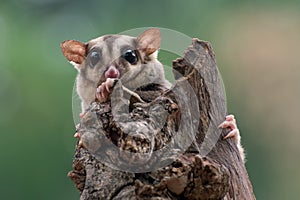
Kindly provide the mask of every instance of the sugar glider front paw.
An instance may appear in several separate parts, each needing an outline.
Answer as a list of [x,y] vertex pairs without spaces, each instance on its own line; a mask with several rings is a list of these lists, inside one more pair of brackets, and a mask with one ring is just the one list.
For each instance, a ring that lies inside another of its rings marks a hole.
[[219,126],[219,128],[230,128],[230,130],[228,134],[224,137],[224,139],[233,138],[236,144],[243,162],[245,162],[245,155],[244,150],[241,144],[241,138],[239,130],[237,127],[236,121],[234,117],[234,115],[227,115],[224,122],[222,122]]
[[106,102],[108,99],[109,93],[110,95],[111,90],[115,84],[115,83],[117,79],[109,78],[107,78],[105,82],[104,82],[100,85],[98,87],[96,91],[96,97],[99,102],[102,103]]
[[236,121],[234,117],[234,115],[227,115],[224,122],[222,122],[219,126],[219,128],[230,128],[230,132],[224,137],[224,139],[233,138],[236,143],[239,144],[241,138],[239,130],[237,127]]

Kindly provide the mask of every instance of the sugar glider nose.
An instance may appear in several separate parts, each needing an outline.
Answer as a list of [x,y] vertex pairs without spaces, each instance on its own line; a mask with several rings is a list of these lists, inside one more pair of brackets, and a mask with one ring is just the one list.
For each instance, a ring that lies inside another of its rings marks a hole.
[[119,78],[120,74],[119,70],[113,65],[109,66],[109,67],[105,73],[105,77],[106,79],[109,78]]

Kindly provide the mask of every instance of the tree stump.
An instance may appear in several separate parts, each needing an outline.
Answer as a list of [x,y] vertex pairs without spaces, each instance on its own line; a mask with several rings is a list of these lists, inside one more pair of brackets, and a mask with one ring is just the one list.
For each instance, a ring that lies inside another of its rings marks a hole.
[[251,200],[255,199],[248,175],[235,143],[232,139],[224,140],[222,139],[228,130],[222,130],[217,127],[224,119],[226,115],[226,103],[223,87],[216,64],[214,53],[209,43],[193,38],[192,45],[187,48],[183,58],[179,58],[173,61],[173,68],[176,81],[171,90],[160,95],[150,103],[141,103],[130,104],[132,97],[128,98],[120,83],[114,87],[114,97],[109,104],[100,104],[94,102],[81,120],[80,124],[77,129],[77,133],[81,136],[81,141],[77,144],[73,164],[73,169],[68,175],[80,192],[80,200],[107,199],[194,199]]

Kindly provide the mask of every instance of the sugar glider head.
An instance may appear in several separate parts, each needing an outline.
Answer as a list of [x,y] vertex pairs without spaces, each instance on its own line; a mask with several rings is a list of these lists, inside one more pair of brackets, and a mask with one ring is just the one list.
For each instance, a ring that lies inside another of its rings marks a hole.
[[71,64],[78,70],[77,87],[77,91],[82,100],[93,102],[95,95],[95,91],[98,85],[106,81],[107,78],[113,78],[118,79],[122,78],[122,83],[128,83],[128,87],[140,86],[152,82],[165,84],[163,66],[157,59],[157,53],[161,43],[161,37],[159,29],[155,28],[149,28],[137,37],[133,37],[125,35],[105,35],[92,40],[86,43],[74,40],[67,40],[61,43],[61,48],[64,55]]

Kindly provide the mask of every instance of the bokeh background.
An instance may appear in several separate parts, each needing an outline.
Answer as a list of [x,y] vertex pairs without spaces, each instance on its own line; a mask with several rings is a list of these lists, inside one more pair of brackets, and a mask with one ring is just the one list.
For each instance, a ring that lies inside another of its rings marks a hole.
[[214,49],[227,92],[228,112],[235,113],[242,136],[243,144],[247,152],[247,167],[257,199],[263,200],[300,199],[300,161],[299,157],[300,149],[299,121],[300,107],[300,1],[287,0],[251,1],[223,0],[183,1],[179,0],[151,1],[127,0],[112,1],[30,0],[1,0],[0,5],[0,160],[0,198],[12,200],[26,199],[41,199],[46,200],[61,199],[68,200],[79,198],[79,194],[67,176],[67,172],[71,169],[72,159],[76,142],[73,136],[75,130],[72,115],[72,92],[76,71],[66,61],[62,55],[59,45],[62,40],[73,39],[85,41],[103,34],[117,33],[134,28],[151,26],[169,28],[210,42]]

